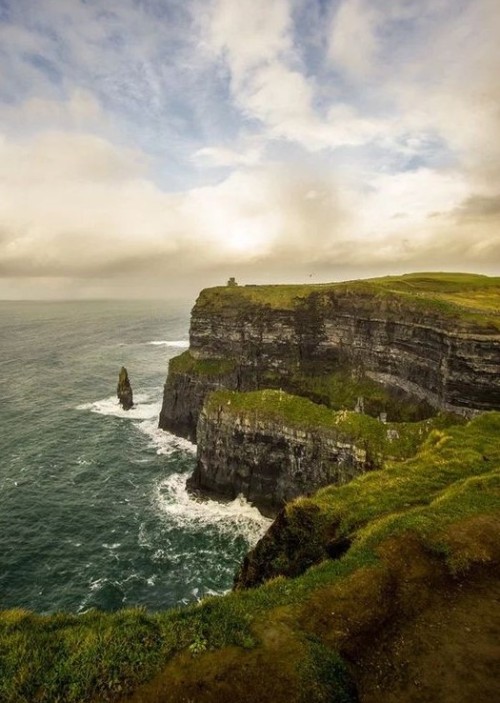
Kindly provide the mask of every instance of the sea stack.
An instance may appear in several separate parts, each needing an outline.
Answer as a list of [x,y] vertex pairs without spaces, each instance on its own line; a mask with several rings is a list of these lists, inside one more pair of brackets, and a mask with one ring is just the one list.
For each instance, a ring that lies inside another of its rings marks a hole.
[[130,410],[133,406],[133,397],[132,388],[129,379],[127,369],[123,366],[122,366],[119,373],[119,378],[117,388],[117,395],[120,403],[124,410]]

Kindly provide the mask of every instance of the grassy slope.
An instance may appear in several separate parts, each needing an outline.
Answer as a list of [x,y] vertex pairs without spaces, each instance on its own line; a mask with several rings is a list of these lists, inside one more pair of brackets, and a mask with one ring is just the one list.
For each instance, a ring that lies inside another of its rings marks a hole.
[[[255,590],[234,592],[222,598],[210,598],[198,605],[154,615],[136,609],[112,614],[91,612],[81,616],[40,616],[20,611],[9,611],[0,616],[0,701],[11,702],[103,701],[120,698],[123,694],[168,665],[158,682],[168,687],[163,700],[180,700],[178,691],[199,691],[192,700],[250,700],[245,692],[253,684],[264,691],[260,700],[328,701],[337,690],[336,700],[350,700],[345,670],[336,652],[347,654],[358,629],[374,622],[398,601],[393,592],[399,582],[393,572],[392,597],[382,597],[388,575],[387,545],[410,535],[445,571],[464,574],[476,563],[488,564],[494,557],[492,544],[498,545],[500,501],[500,413],[486,413],[465,425],[432,431],[415,457],[405,461],[389,462],[385,469],[367,474],[345,486],[325,488],[312,498],[300,499],[287,507],[288,520],[299,532],[303,515],[313,516],[313,528],[321,535],[328,523],[339,525],[340,532],[351,535],[353,545],[341,560],[326,560],[295,579],[278,578]],[[324,625],[325,608],[342,618],[342,626]],[[136,700],[157,700],[147,687]],[[266,697],[277,681],[281,683],[272,698]],[[370,604],[362,610],[364,593]]]
[[209,411],[222,406],[225,412],[238,416],[245,416],[252,420],[267,421],[278,425],[307,430],[314,432],[319,429],[331,434],[340,441],[356,444],[359,448],[363,448],[379,464],[384,457],[405,458],[414,454],[432,429],[443,428],[461,421],[455,416],[444,414],[419,422],[399,423],[383,423],[368,415],[343,410],[336,412],[326,407],[299,396],[291,395],[279,390],[265,390],[242,393],[233,391],[219,390],[210,394],[205,401],[205,408]]
[[217,287],[203,290],[197,301],[197,308],[229,308],[234,309],[251,305],[258,305],[281,309],[293,309],[299,301],[304,300],[312,294],[332,293],[369,295],[377,298],[379,302],[397,301],[410,309],[431,311],[460,322],[466,326],[500,329],[500,277],[490,277],[474,274],[450,273],[417,273],[400,276],[391,276],[357,281],[321,284],[277,285],[244,286],[240,287]]

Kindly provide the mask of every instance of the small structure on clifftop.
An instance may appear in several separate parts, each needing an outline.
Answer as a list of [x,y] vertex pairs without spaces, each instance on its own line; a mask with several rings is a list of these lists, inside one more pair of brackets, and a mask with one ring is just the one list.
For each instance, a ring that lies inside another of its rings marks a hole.
[[133,397],[132,388],[129,380],[128,373],[126,368],[122,366],[119,373],[119,378],[117,388],[117,395],[120,403],[124,410],[130,410],[133,406]]

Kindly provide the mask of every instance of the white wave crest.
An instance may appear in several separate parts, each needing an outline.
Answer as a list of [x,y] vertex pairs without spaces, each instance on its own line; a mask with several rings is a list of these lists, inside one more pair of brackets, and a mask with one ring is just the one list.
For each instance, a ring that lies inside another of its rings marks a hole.
[[204,529],[211,527],[232,538],[242,536],[250,546],[254,545],[267,530],[272,521],[264,516],[242,496],[238,496],[235,500],[227,502],[220,502],[213,500],[201,500],[190,495],[186,489],[186,474],[180,474],[176,473],[161,481],[156,488],[155,502],[163,515],[168,516],[169,522],[181,528],[196,529]]
[[183,451],[192,454],[196,454],[196,446],[188,440],[174,435],[164,430],[158,428],[157,417],[159,412],[159,408],[154,420],[146,420],[137,424],[138,428],[149,438],[151,443],[156,449],[157,454],[162,455],[169,455],[177,451]]
[[[196,453],[196,447],[190,442],[158,428],[158,419],[161,407],[161,401],[151,401],[151,396],[145,393],[134,395],[135,404],[133,408],[127,411],[123,410],[115,396],[76,406],[77,410],[88,411],[105,416],[110,416],[137,421],[133,424],[148,437],[151,446],[156,449],[157,454],[167,456],[177,451],[183,451],[192,454]],[[154,396],[161,397],[161,389],[158,389]]]
[[176,340],[172,341],[166,340],[154,340],[146,343],[147,345],[156,346],[162,346],[176,348],[189,348],[189,340]]
[[161,403],[157,401],[151,402],[149,394],[139,393],[134,395],[134,407],[126,411],[121,407],[116,396],[114,396],[77,406],[77,410],[89,411],[98,414],[119,417],[134,420],[148,420],[158,416],[161,408]]

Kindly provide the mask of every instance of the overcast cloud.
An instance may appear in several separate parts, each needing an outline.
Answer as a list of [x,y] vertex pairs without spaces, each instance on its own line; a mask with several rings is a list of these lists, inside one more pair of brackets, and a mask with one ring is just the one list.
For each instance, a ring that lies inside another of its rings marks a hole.
[[0,0],[0,298],[192,295],[202,286],[223,282],[231,274],[245,282],[323,280],[417,270],[464,270],[500,274],[500,13],[494,0],[125,0]]

